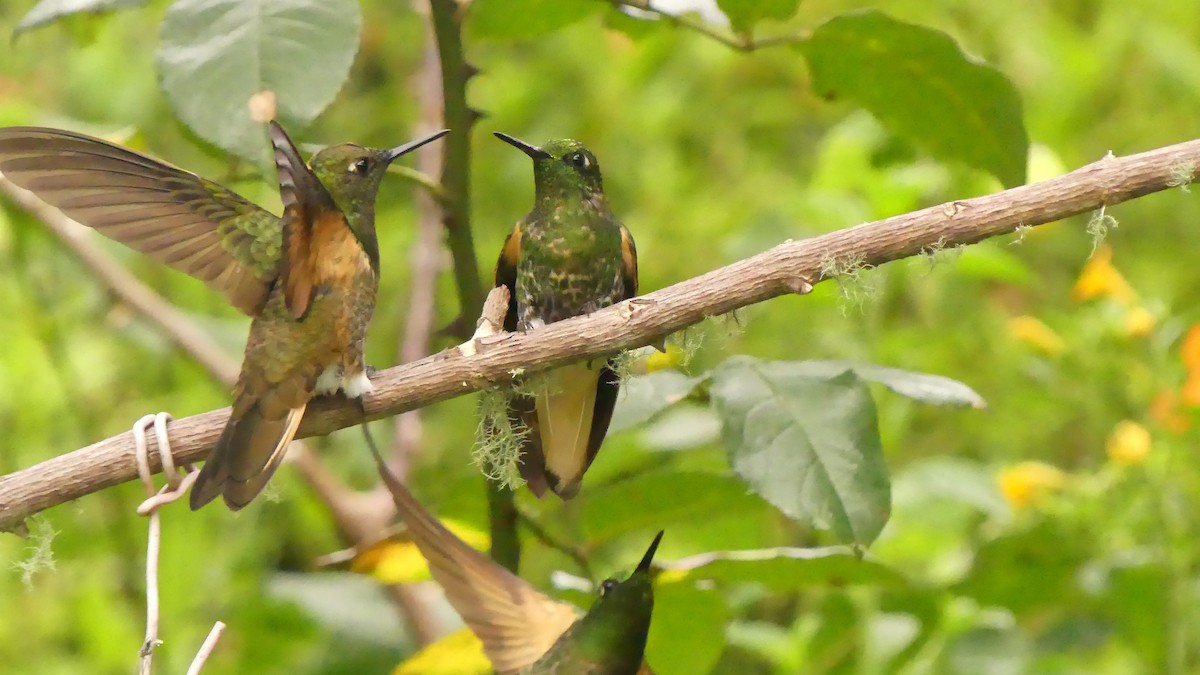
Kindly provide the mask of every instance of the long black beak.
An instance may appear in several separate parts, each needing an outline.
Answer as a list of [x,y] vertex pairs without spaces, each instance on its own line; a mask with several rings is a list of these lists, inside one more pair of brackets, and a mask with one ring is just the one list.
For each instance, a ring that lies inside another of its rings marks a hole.
[[539,147],[532,145],[514,137],[500,132],[494,132],[494,135],[501,140],[519,149],[533,159],[550,159],[551,155],[547,152]]
[[386,159],[389,163],[394,160],[420,147],[444,136],[451,130],[443,129],[428,136],[391,149],[387,152]]
[[663,537],[665,531],[660,531],[656,536],[636,568],[634,572],[648,572],[650,568],[652,561],[659,544]]

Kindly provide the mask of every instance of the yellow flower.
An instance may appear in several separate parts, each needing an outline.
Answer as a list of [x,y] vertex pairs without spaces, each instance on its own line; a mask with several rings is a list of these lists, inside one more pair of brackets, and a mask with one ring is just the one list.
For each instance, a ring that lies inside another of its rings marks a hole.
[[[392,584],[416,583],[431,579],[426,561],[414,543],[402,533],[377,542],[359,553],[350,564],[351,571],[372,576],[381,583]],[[443,522],[449,530],[476,549],[487,549],[490,541],[488,535],[471,526],[449,519],[444,519]]]
[[998,485],[1001,492],[1012,508],[1017,510],[1036,505],[1050,492],[1060,489],[1065,482],[1065,475],[1060,469],[1041,462],[1026,461],[1002,470],[998,477]]
[[1144,337],[1152,332],[1156,323],[1156,318],[1149,310],[1141,306],[1136,306],[1130,308],[1126,315],[1124,329],[1126,335],[1130,337]]
[[1083,301],[1095,298],[1113,298],[1127,303],[1135,298],[1135,293],[1124,278],[1112,263],[1112,248],[1102,244],[1085,264],[1073,289],[1073,296],[1076,301]]
[[1021,315],[1010,319],[1008,325],[1009,332],[1015,339],[1051,356],[1060,355],[1065,349],[1065,344],[1058,334],[1051,328],[1037,318],[1027,315]]
[[393,670],[392,675],[485,675],[494,671],[484,653],[482,643],[469,628],[462,628],[425,647]]
[[1118,464],[1133,465],[1143,463],[1151,448],[1151,436],[1149,431],[1139,423],[1129,420],[1123,420],[1116,425],[1107,439],[1106,450],[1110,459]]
[[646,372],[653,372],[663,370],[676,368],[681,365],[684,359],[684,355],[680,347],[673,343],[666,344],[665,352],[653,351],[646,357],[645,362]]

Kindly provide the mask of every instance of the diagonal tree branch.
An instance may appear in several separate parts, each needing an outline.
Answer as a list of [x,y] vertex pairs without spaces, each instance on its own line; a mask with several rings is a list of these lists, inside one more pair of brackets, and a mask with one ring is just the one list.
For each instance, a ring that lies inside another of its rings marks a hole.
[[[511,380],[513,372],[531,373],[648,344],[702,320],[781,295],[810,292],[812,285],[862,266],[872,266],[942,247],[967,244],[1193,182],[1200,163],[1200,139],[1123,158],[1109,157],[1054,179],[975,198],[951,202],[804,240],[786,242],[760,254],[587,316],[556,323],[526,334],[504,334],[487,340],[471,355],[452,349],[378,373],[374,380],[375,394],[365,403],[368,419],[379,419]],[[12,530],[34,513],[136,477],[132,434],[124,433],[0,478],[0,530]],[[170,427],[177,464],[196,461],[209,451],[228,417],[228,407],[178,420]],[[325,434],[362,421],[356,403],[326,397],[311,404],[298,436]]]
[[17,186],[0,174],[0,190],[21,208],[44,224],[103,282],[119,297],[141,315],[153,321],[176,346],[192,356],[218,381],[230,387],[236,379],[240,368],[239,362],[226,353],[205,333],[197,329],[196,324],[174,306],[145,285],[102,249],[97,244],[85,227],[65,216],[62,212],[39,199],[32,193]]

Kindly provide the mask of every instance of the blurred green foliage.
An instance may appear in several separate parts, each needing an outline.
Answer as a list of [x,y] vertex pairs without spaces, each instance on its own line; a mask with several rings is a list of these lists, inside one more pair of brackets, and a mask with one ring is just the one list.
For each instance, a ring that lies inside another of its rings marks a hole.
[[[771,360],[842,359],[939,374],[963,381],[987,399],[988,410],[936,408],[886,393],[873,402],[892,485],[890,519],[868,553],[880,571],[789,581],[788,560],[756,577],[731,563],[664,584],[648,657],[661,673],[841,673],[1185,673],[1200,670],[1200,548],[1196,543],[1200,490],[1191,409],[1200,402],[1200,339],[1191,336],[1200,274],[1185,256],[1200,204],[1182,188],[1107,210],[1116,222],[1099,250],[1084,216],[958,250],[939,251],[820,285],[810,296],[781,298],[690,330],[682,339],[697,375],[740,353]],[[474,130],[473,214],[478,259],[488,265],[533,192],[528,160],[489,138],[493,129],[531,139],[576,136],[600,157],[613,207],[638,239],[643,290],[652,290],[793,240],[1016,183],[1011,157],[1001,170],[920,134],[961,131],[950,117],[902,125],[904,81],[856,82],[818,70],[809,50],[780,45],[745,53],[663,20],[620,14],[605,2],[477,0],[465,19],[467,58],[483,72],[470,82],[469,101],[488,115]],[[384,673],[416,648],[392,606],[370,577],[313,570],[313,558],[340,547],[325,507],[285,468],[260,502],[235,516],[219,508],[164,511],[160,672],[183,672],[214,619],[230,625],[205,673]],[[1200,132],[1200,4],[1182,0],[1060,0],[1017,9],[1006,3],[899,0],[886,5],[891,20],[918,32],[940,31],[1013,83],[1030,143],[1028,178],[1034,181],[1098,159],[1193,138]],[[179,417],[228,404],[228,392],[102,288],[40,224],[5,203],[0,211],[0,472],[7,473],[124,430],[141,415],[166,408]],[[649,533],[664,527],[663,561],[708,551],[826,545],[832,536],[785,518],[735,477],[708,407],[688,400],[611,435],[578,500],[566,505],[519,495],[518,504],[555,536],[586,552],[596,575],[626,570]],[[0,538],[0,671],[19,673],[130,672],[143,633],[145,521],[133,514],[143,488],[129,483],[49,511],[32,520],[30,539]],[[224,144],[182,124],[159,84],[156,38],[172,2],[152,0],[141,8],[65,18],[19,34],[0,59],[0,125],[41,124],[101,133],[222,182],[270,208],[279,205],[272,175],[216,148]],[[349,77],[326,112],[294,134],[302,141],[392,145],[408,137],[417,106],[409,82],[425,48],[421,13],[397,2],[362,0],[363,29]],[[425,410],[423,443],[411,483],[432,510],[485,528],[482,480],[469,461],[475,400],[466,396]],[[392,364],[407,312],[408,249],[414,239],[411,189],[396,180],[380,197],[381,298],[368,345],[370,363]],[[237,355],[248,323],[202,285],[105,241],[104,247]],[[723,1],[704,4],[709,22],[727,12],[738,35],[818,34],[828,20],[871,3],[830,0]],[[353,429],[316,442],[340,475],[357,488],[374,484],[373,468]],[[568,556],[526,535],[522,574],[544,589],[554,569],[581,573]],[[459,312],[450,274],[437,287],[437,317],[447,323]],[[0,34],[9,35],[36,2],[0,4]],[[725,639],[719,654],[668,633],[689,630]],[[991,122],[965,141],[1014,137]],[[959,111],[992,104],[972,93],[955,98]]]

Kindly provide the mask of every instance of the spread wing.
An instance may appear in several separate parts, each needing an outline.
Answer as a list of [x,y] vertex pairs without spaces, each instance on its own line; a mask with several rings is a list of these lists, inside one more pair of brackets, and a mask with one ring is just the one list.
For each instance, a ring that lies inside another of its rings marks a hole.
[[269,124],[284,211],[282,217],[283,239],[287,250],[283,260],[281,276],[287,306],[294,317],[300,318],[306,313],[311,303],[315,287],[319,284],[318,257],[323,239],[333,239],[336,232],[344,240],[349,231],[343,215],[326,189],[301,158],[297,149],[280,125],[273,121]]
[[376,454],[380,473],[392,494],[396,507],[408,526],[410,536],[428,562],[432,576],[442,586],[449,602],[484,645],[484,650],[496,671],[502,675],[517,672],[536,662],[578,618],[576,608],[568,604],[551,600],[527,583],[464,542],[427,511],[390,472]]
[[276,275],[281,243],[277,217],[211,181],[141,154],[95,138],[68,131],[29,127],[0,128],[0,170],[9,181],[31,192],[72,219],[198,279],[226,295],[230,302],[244,313],[255,314],[261,306]]

